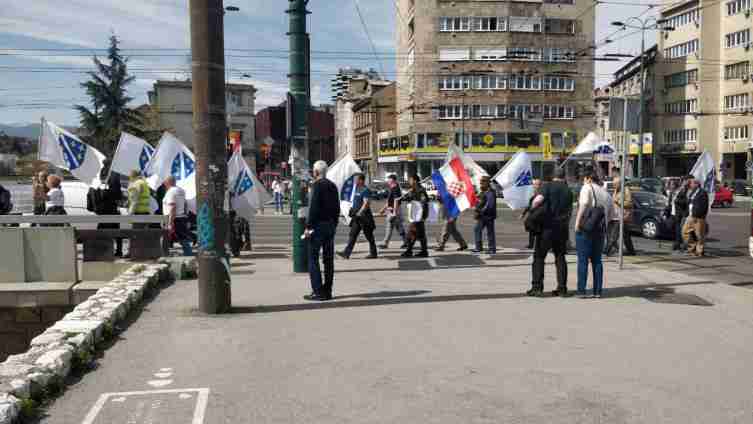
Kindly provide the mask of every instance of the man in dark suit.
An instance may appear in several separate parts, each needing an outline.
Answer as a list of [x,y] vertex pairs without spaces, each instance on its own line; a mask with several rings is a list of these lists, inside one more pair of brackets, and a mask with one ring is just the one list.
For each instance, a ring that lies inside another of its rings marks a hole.
[[698,256],[703,256],[706,233],[706,219],[709,207],[709,200],[707,192],[700,186],[698,181],[692,175],[688,177],[688,190],[687,194],[689,210],[689,214],[683,229],[683,238],[688,247],[687,251],[689,255]]
[[[317,161],[313,168],[313,175],[315,180],[310,189],[309,209],[304,236],[309,239],[309,257],[308,264],[312,291],[311,295],[305,295],[304,299],[312,301],[324,301],[332,299],[334,271],[334,239],[340,214],[340,203],[338,190],[335,184],[326,178],[328,166],[325,161]],[[324,284],[322,284],[322,275],[319,262],[319,253],[321,249],[324,266]]]

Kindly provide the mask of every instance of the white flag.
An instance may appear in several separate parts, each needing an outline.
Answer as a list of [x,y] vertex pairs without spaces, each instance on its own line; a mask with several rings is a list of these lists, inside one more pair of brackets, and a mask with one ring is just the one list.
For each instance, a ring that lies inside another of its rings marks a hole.
[[68,170],[73,176],[90,186],[98,186],[100,182],[99,176],[105,160],[105,155],[82,141],[76,136],[56,125],[43,119],[41,127],[38,150],[38,159],[52,164],[60,168]]
[[532,181],[532,163],[530,155],[522,151],[515,154],[513,157],[495,177],[495,181],[502,187],[504,197],[503,201],[509,205],[512,209],[519,209],[527,207],[530,199],[534,192]]
[[348,152],[346,155],[334,162],[328,171],[326,177],[337,186],[340,198],[341,206],[341,212],[348,224],[350,221],[349,214],[355,193],[355,183],[354,178],[355,174],[363,172]]
[[462,162],[476,189],[480,189],[480,182],[483,177],[489,177],[488,173],[469,156],[468,156],[455,144],[452,142],[448,148],[448,152],[446,158],[445,163],[449,163],[454,157],[458,157]]
[[151,159],[154,154],[155,150],[149,143],[142,139],[127,133],[123,132],[120,138],[119,143],[112,160],[111,171],[128,176],[132,170],[136,170],[143,174]]
[[[571,156],[590,156],[597,154],[613,158],[616,149],[607,141],[602,139],[593,132],[589,132],[585,138],[577,145],[575,150],[571,154]],[[612,159],[604,159],[608,161]]]
[[186,198],[189,208],[195,212],[196,208],[195,158],[193,154],[183,143],[170,133],[165,132],[160,140],[158,147],[144,172],[148,176],[147,180],[151,189],[156,190],[171,175],[175,177],[176,185],[182,188],[186,194]]
[[243,158],[238,150],[232,156],[228,164],[228,186],[230,193],[231,205],[238,215],[250,221],[256,213],[257,210],[263,208],[264,204],[273,198],[267,191]]
[[700,186],[707,192],[709,200],[709,213],[711,210],[711,205],[713,204],[715,196],[715,189],[717,177],[715,164],[711,155],[708,151],[704,151],[703,153],[696,162],[690,173],[698,182]]

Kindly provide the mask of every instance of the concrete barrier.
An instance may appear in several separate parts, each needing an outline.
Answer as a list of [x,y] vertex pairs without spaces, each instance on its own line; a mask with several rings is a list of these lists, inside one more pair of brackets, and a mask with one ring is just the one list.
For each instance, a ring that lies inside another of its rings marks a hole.
[[0,228],[0,248],[2,252],[0,256],[0,283],[47,282],[78,282],[77,264],[77,255],[74,229],[69,227],[41,227],[39,228]]
[[25,273],[23,244],[23,234],[21,230],[16,228],[0,228],[0,283],[16,283],[25,281]]

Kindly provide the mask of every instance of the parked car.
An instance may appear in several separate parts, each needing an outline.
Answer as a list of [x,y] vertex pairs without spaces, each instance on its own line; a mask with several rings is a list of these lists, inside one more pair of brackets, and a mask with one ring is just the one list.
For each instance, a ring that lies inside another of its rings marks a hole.
[[627,186],[636,191],[644,191],[653,193],[658,194],[664,194],[664,183],[661,179],[649,177],[650,178],[643,178],[639,179],[635,178],[632,178],[627,181]]
[[665,196],[651,192],[643,191],[636,191],[632,193],[633,205],[632,222],[628,225],[630,231],[639,233],[648,239],[669,238],[673,237],[672,228],[672,223],[664,215],[668,200]]
[[386,182],[379,180],[373,180],[368,186],[368,188],[371,193],[372,198],[376,200],[386,199],[389,193],[389,191]]
[[717,184],[715,193],[715,197],[711,207],[732,207],[734,202],[734,193],[726,186]]

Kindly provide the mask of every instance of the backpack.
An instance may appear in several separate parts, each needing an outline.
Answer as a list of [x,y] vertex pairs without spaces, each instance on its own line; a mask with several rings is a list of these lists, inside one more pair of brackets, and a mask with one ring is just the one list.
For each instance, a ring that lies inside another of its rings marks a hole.
[[7,214],[11,212],[13,208],[13,205],[11,201],[11,194],[8,190],[1,186],[0,187],[0,214]]

